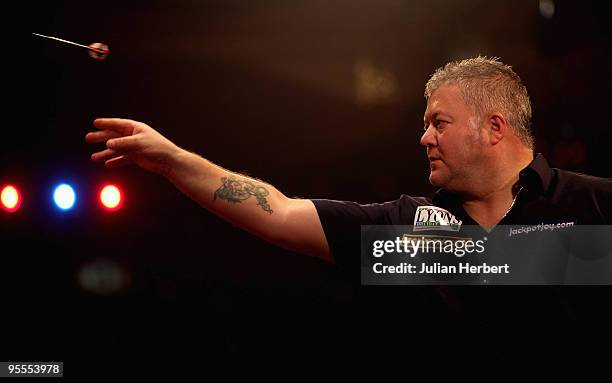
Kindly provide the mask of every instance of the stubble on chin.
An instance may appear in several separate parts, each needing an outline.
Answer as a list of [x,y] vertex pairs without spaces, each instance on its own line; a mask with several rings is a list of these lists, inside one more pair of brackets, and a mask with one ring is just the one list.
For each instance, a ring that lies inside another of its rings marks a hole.
[[443,183],[439,174],[434,175],[434,171],[432,170],[430,173],[429,177],[429,181],[431,185],[437,188],[442,187],[442,185]]

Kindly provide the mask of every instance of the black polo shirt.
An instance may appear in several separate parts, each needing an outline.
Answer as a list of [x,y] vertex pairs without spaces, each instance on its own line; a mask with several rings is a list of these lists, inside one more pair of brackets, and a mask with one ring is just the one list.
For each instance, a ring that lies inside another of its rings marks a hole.
[[[499,224],[506,225],[524,224],[529,225],[566,223],[571,221],[575,225],[599,225],[612,223],[612,179],[600,178],[550,167],[546,160],[541,154],[537,154],[529,166],[521,171],[517,188],[522,188],[513,207]],[[567,318],[574,316],[573,310],[588,298],[596,302],[603,296],[601,291],[595,294],[590,292],[585,296],[576,289],[568,289],[563,286],[544,286],[536,291],[526,286],[505,287],[501,286],[476,287],[472,286],[439,287],[433,288],[423,286],[398,286],[392,291],[386,288],[382,294],[379,288],[359,289],[362,295],[374,294],[376,298],[370,301],[384,301],[391,302],[412,297],[410,301],[415,310],[438,312],[438,304],[453,312],[458,312],[471,318],[478,318],[482,315],[520,316],[538,312],[556,318],[560,316]],[[341,272],[356,286],[360,286],[360,245],[361,225],[413,225],[419,207],[432,206],[443,208],[467,225],[478,225],[462,208],[459,198],[448,192],[439,189],[432,198],[402,195],[396,200],[384,203],[360,204],[355,202],[318,199],[313,200],[333,256]],[[598,306],[594,302],[591,308]]]
[[[550,167],[547,161],[541,154],[537,154],[532,162],[520,172],[519,181],[515,186],[519,191],[514,206],[498,225],[527,225],[572,223],[574,225],[593,225],[612,224],[612,179],[595,177]],[[459,199],[453,194],[440,189],[430,198],[401,195],[399,199],[385,203],[359,204],[355,202],[320,199],[313,200],[323,227],[329,246],[338,266],[354,278],[359,276],[361,225],[413,225],[418,208],[424,206],[433,206],[440,207],[450,212],[465,225],[478,225],[464,210]]]

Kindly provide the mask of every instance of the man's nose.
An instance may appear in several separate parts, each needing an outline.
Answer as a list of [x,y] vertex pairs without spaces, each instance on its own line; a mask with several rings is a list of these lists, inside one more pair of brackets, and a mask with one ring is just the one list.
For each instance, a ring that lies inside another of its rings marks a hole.
[[420,140],[420,144],[427,147],[430,146],[435,146],[437,145],[437,141],[435,129],[430,125],[425,131],[422,136]]

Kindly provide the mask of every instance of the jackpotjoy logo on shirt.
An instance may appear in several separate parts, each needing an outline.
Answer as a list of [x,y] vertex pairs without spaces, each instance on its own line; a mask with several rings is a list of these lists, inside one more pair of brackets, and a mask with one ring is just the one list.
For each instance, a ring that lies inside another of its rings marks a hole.
[[462,223],[463,222],[459,220],[447,210],[434,206],[419,206],[416,211],[414,223],[413,231],[438,230],[453,231],[459,231]]

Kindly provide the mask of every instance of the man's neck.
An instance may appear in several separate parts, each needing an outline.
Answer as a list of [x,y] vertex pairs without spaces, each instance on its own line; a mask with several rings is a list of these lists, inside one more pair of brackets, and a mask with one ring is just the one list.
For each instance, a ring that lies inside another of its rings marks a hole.
[[[526,156],[524,154],[519,162],[516,158],[495,170],[490,175],[489,180],[489,188],[468,198],[463,198],[462,206],[468,215],[480,225],[486,228],[491,228],[498,224],[510,211],[515,201],[516,196],[518,192],[514,187],[519,181],[519,174],[521,170],[528,166],[532,159],[532,155]],[[500,171],[504,169],[507,171]]]
[[481,198],[464,200],[462,206],[469,216],[480,225],[486,228],[491,228],[498,224],[507,214],[510,211],[515,199],[516,195],[512,192],[514,184],[518,182],[518,175],[511,180],[511,181]]

